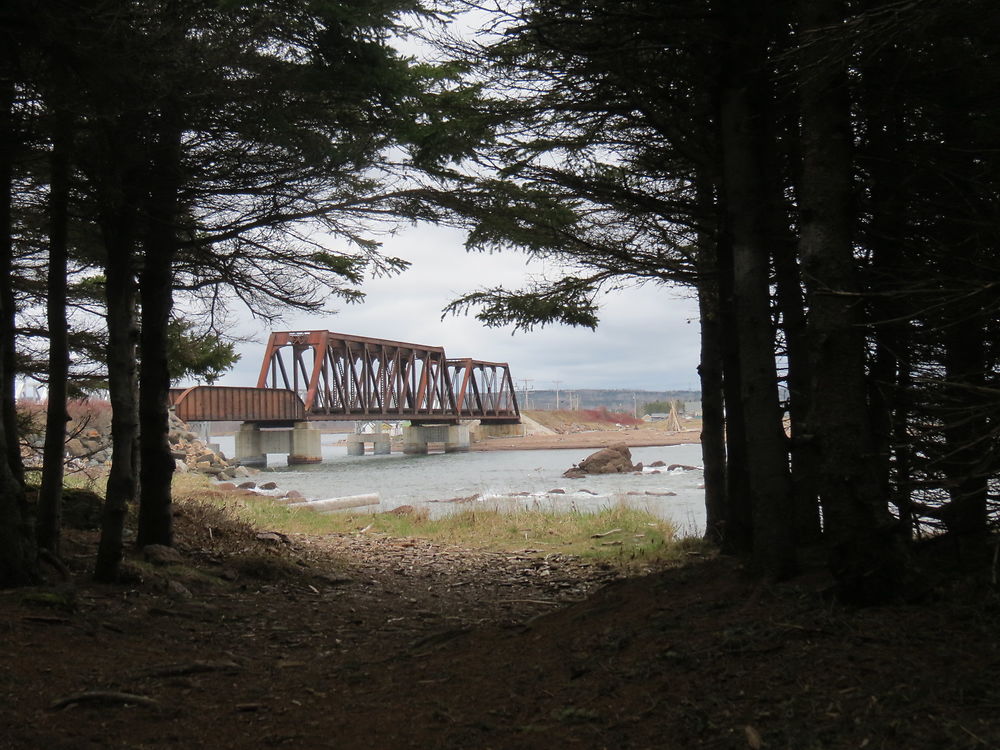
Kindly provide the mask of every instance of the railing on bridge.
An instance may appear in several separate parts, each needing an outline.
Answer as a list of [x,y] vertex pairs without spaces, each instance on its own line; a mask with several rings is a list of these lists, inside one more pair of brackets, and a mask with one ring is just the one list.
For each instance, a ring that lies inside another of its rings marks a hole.
[[258,389],[287,390],[301,397],[308,420],[404,419],[416,422],[455,421],[459,419],[479,419],[485,422],[518,422],[520,418],[515,392],[507,364],[464,359],[448,360],[442,348],[320,331],[274,332],[270,337],[258,381]]

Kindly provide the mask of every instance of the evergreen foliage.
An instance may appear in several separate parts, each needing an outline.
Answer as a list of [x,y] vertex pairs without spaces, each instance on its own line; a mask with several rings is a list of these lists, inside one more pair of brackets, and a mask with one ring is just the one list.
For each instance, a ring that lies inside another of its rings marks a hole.
[[[796,548],[823,543],[843,599],[866,603],[920,591],[908,563],[908,545],[928,534],[947,532],[963,560],[983,573],[986,533],[997,525],[998,492],[996,335],[996,220],[995,118],[989,90],[996,85],[996,15],[987,3],[799,2],[728,4],[537,0],[498,4],[479,44],[447,42],[454,55],[478,60],[476,81],[496,118],[494,139],[480,157],[485,176],[462,193],[474,248],[517,247],[564,266],[566,274],[521,290],[490,288],[471,292],[452,304],[451,311],[474,309],[486,324],[532,327],[554,322],[592,326],[598,322],[597,292],[604,287],[644,281],[696,286],[702,314],[702,381],[709,536],[773,577],[793,574]],[[477,188],[502,204],[482,201]]]
[[[417,164],[445,161],[463,153],[468,136],[447,121],[453,66],[417,65],[397,52],[390,42],[433,15],[414,0],[385,2],[177,0],[89,0],[81,3],[6,3],[0,17],[4,53],[2,118],[4,210],[0,315],[4,320],[0,371],[5,419],[12,416],[16,352],[48,353],[52,369],[68,356],[76,372],[89,360],[100,362],[87,384],[104,373],[113,408],[114,453],[96,575],[107,580],[116,577],[126,508],[139,497],[139,544],[172,542],[169,479],[174,465],[166,442],[167,392],[172,378],[198,373],[210,381],[234,361],[231,343],[218,338],[229,306],[244,303],[252,314],[271,320],[287,308],[322,309],[333,299],[356,300],[366,276],[398,272],[406,262],[382,255],[371,229],[431,214],[413,177]],[[0,570],[0,583],[30,578],[31,532],[21,532],[22,499],[3,511],[4,528],[23,539],[24,551],[14,545]],[[1,443],[13,483],[22,481],[12,423],[5,421]],[[59,297],[70,306],[41,323],[34,308]],[[58,507],[52,507],[42,544],[57,549]],[[53,320],[73,322],[60,355]],[[66,384],[67,373],[54,369],[43,375],[51,387]],[[66,207],[57,216],[52,199],[58,186]],[[64,266],[55,253],[59,236],[69,255]],[[54,281],[67,285],[63,293],[52,293]]]

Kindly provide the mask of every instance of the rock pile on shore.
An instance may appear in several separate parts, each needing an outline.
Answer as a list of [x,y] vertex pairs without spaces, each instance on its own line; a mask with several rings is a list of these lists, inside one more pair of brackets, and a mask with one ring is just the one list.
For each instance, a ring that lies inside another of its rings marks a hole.
[[[192,431],[188,425],[171,412],[169,416],[168,437],[177,472],[197,472],[223,480],[245,478],[256,472],[227,459],[220,453],[213,450]],[[69,467],[75,469],[108,465],[112,457],[111,436],[105,432],[95,429],[87,429],[66,443],[66,455]]]
[[168,437],[178,473],[192,471],[212,476],[221,480],[228,480],[248,477],[252,473],[247,468],[227,459],[220,453],[213,450],[201,440],[189,429],[188,425],[171,412],[169,416],[169,428]]
[[99,430],[90,428],[84,431],[77,436],[67,441],[66,446],[66,457],[71,461],[84,466],[98,466],[107,463],[111,456],[111,442],[110,435],[104,434]]

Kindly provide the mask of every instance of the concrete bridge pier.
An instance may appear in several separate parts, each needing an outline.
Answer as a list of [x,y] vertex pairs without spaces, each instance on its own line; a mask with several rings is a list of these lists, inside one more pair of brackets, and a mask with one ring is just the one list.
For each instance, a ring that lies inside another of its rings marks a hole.
[[263,446],[263,434],[258,423],[244,422],[236,434],[235,439],[235,448],[236,458],[243,466],[260,467],[267,467],[267,456]]
[[244,422],[237,433],[235,442],[236,458],[242,464],[247,466],[266,467],[268,453],[286,453],[288,465],[321,463],[322,459],[320,432],[308,422],[294,422],[292,429],[276,429],[262,430],[258,423]]
[[443,443],[445,453],[470,451],[471,442],[469,425],[464,424],[458,425],[414,425],[403,428],[404,454],[427,454],[429,443]]
[[373,445],[373,455],[386,455],[391,453],[391,436],[386,433],[357,433],[346,436],[347,454],[350,456],[360,456],[365,454],[366,445],[370,443]]
[[290,442],[287,461],[288,465],[311,464],[322,463],[321,435],[320,431],[308,422],[299,422],[294,424],[293,428],[290,432]]

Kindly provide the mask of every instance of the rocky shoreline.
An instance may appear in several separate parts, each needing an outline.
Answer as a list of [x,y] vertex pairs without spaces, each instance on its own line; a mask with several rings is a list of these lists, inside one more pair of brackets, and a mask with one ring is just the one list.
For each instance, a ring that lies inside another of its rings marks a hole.
[[[169,413],[168,439],[175,464],[175,471],[179,473],[197,472],[223,481],[228,480],[245,479],[256,474],[261,470],[242,466],[237,460],[227,458],[202,439],[181,419]],[[86,428],[66,441],[67,473],[105,469],[111,464],[112,454],[112,441],[108,431],[95,428]],[[33,445],[35,450],[25,457],[26,465],[40,467],[41,445]]]

